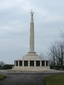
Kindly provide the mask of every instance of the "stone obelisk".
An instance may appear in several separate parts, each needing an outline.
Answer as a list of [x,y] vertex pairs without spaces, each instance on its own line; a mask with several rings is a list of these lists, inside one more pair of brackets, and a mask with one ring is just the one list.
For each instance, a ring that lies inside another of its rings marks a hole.
[[25,55],[21,58],[23,59],[18,59],[14,61],[15,65],[13,69],[15,71],[29,72],[42,72],[48,70],[49,72],[50,69],[49,64],[49,60],[43,59],[41,59],[43,58],[35,53],[37,52],[34,52],[34,27],[33,16],[34,12],[33,11],[29,12],[31,13],[31,17],[30,28],[30,52],[27,52],[29,53]]
[[31,13],[30,11],[31,15],[31,16],[30,29],[30,52],[34,52],[34,28],[33,15],[34,13],[31,9]]

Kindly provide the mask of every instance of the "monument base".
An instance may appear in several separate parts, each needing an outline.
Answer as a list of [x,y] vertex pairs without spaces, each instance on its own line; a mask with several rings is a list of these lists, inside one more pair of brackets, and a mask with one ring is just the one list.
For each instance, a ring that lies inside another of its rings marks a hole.
[[24,60],[28,59],[29,60],[37,60],[35,59],[39,60],[37,59],[42,59],[41,56],[23,56],[22,60],[23,59]]
[[[26,56],[25,55],[25,59],[23,55],[23,59],[15,60],[14,63],[15,61],[15,65],[13,69],[11,70],[18,71],[22,71],[27,72],[25,71],[30,71],[34,72],[35,71],[39,71],[50,70],[49,64],[49,60],[43,59],[39,59],[42,57],[38,56]],[[27,57],[27,60],[26,58]],[[30,57],[30,58],[29,59],[29,57]],[[37,59],[36,60],[36,58],[37,58]]]
[[11,70],[16,71],[28,72],[26,71],[31,72],[40,72],[48,70],[50,70],[50,67],[49,66],[45,67],[46,66],[42,67],[19,67],[21,66],[17,67],[18,66],[15,67]]
[[29,53],[25,56],[37,56],[36,52],[27,52]]
[[21,58],[23,59],[27,60],[25,59],[32,60],[38,59],[36,60],[41,59],[42,59],[41,56],[37,55],[36,52],[27,52],[29,53]]

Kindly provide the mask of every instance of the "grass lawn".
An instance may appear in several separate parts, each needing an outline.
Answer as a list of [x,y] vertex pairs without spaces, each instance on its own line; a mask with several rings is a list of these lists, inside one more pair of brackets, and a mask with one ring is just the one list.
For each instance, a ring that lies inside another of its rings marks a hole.
[[5,78],[6,76],[5,75],[1,75],[0,73],[0,80]]
[[64,74],[58,74],[56,75],[51,75],[44,78],[44,80],[46,85],[64,85]]

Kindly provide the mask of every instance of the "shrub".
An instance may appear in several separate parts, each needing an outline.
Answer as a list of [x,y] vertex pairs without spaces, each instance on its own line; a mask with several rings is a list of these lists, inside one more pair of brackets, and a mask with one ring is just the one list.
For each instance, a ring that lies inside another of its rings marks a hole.
[[50,66],[50,69],[53,69],[58,70],[63,69],[64,71],[64,66]]
[[7,65],[4,65],[2,69],[12,69],[12,65],[13,67],[14,65],[5,64]]

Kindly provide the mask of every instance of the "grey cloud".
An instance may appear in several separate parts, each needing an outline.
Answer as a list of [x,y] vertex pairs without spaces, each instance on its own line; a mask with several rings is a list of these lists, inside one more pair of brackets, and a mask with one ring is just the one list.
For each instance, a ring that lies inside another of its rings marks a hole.
[[49,0],[44,0],[46,1],[42,0],[0,0],[0,60],[2,60],[6,63],[13,63],[15,59],[17,59],[18,57],[18,59],[22,58],[23,55],[27,54],[28,50],[29,52],[30,40],[30,35],[29,37],[30,33],[30,10],[33,9],[34,11],[34,24],[35,30],[34,28],[35,32],[35,52],[36,50],[37,54],[40,54],[42,52],[46,54],[48,46],[50,46],[51,42],[52,42],[56,39],[61,39],[59,38],[60,28],[61,30],[64,26],[64,2],[63,0],[59,1],[61,0],[53,0],[55,1]]

